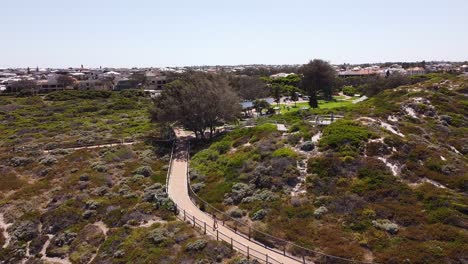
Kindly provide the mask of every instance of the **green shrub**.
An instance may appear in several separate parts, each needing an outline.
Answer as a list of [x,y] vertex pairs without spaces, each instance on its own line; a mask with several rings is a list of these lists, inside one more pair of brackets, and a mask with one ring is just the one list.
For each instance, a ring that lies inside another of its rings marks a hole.
[[59,91],[50,93],[46,96],[46,100],[55,101],[63,101],[79,99],[90,99],[105,98],[109,98],[112,94],[112,92],[108,91],[91,90],[87,90],[85,91]]
[[357,90],[352,86],[344,86],[342,92],[343,90],[343,94],[350,96],[354,96],[354,94],[357,94]]
[[320,147],[323,149],[333,149],[337,150],[341,152],[348,152],[347,155],[352,154],[353,151],[357,151],[362,145],[365,142],[374,135],[369,131],[355,122],[344,120],[340,120],[331,124],[324,129],[322,138],[319,142]]
[[197,240],[193,242],[187,244],[186,249],[188,251],[200,251],[204,249],[206,247],[207,243],[205,240]]
[[135,169],[133,173],[142,175],[146,177],[148,177],[152,175],[154,173],[151,167],[149,166],[142,166]]
[[231,146],[231,143],[228,141],[220,141],[213,144],[212,144],[210,148],[212,148],[219,152],[217,153],[223,154],[230,150]]
[[298,155],[295,151],[288,147],[284,147],[276,150],[272,153],[272,157],[283,157],[296,158]]

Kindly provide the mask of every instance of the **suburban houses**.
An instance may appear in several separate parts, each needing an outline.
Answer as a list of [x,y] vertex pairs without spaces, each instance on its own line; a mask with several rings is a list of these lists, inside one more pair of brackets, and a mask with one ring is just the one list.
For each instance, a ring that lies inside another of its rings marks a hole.
[[[0,92],[15,92],[15,84],[24,81],[28,81],[35,84],[34,90],[38,92],[46,92],[69,89],[82,90],[119,90],[144,87],[149,90],[162,90],[166,82],[166,77],[161,71],[152,69],[86,69],[82,67],[76,69],[72,68],[66,69],[42,69],[38,68],[31,70],[30,68],[22,69],[0,69]],[[135,76],[144,76],[144,78],[135,78]]]
[[[253,70],[269,72],[277,72],[269,76],[273,79],[284,77],[294,73],[283,72],[284,69],[296,69],[301,65],[248,65],[218,66],[196,66],[153,68],[86,68],[82,66],[77,68],[59,69],[42,68],[0,69],[0,92],[15,92],[15,83],[27,81],[30,85],[34,84],[36,92],[46,92],[69,89],[82,90],[120,90],[140,88],[153,97],[158,95],[168,82],[167,74],[178,74],[190,71],[197,71],[211,73],[230,73],[241,74],[246,71]],[[334,65],[337,75],[344,78],[352,77],[383,76],[396,73],[410,76],[432,72],[457,72],[464,73],[468,72],[468,65],[460,63],[430,62],[423,66],[405,67],[399,64],[349,65]]]

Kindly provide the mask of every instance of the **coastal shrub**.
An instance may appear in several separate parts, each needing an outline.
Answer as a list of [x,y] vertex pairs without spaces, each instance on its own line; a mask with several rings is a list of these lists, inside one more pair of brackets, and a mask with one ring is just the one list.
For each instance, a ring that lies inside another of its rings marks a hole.
[[196,241],[188,243],[186,247],[186,250],[189,251],[200,251],[204,249],[207,245],[207,242],[204,240],[196,240]]
[[44,165],[49,166],[58,162],[57,158],[53,157],[55,156],[49,155],[47,155],[43,157],[40,160],[40,164]]
[[260,209],[258,210],[252,214],[251,219],[254,220],[262,220],[267,214],[267,210],[263,209]]
[[377,219],[379,220],[374,220],[372,221],[372,225],[377,228],[385,231],[391,234],[396,234],[399,230],[399,229],[398,225],[394,223],[387,219]]
[[295,151],[290,148],[286,147],[284,147],[276,150],[272,153],[272,157],[285,157],[296,158],[298,155]]
[[17,167],[24,166],[29,164],[33,162],[33,160],[32,158],[22,157],[13,157],[12,159],[11,157],[10,163],[12,166]]
[[322,206],[320,207],[313,211],[315,212],[313,213],[316,218],[320,218],[325,214],[329,211],[328,210],[325,206]]
[[231,147],[231,145],[229,141],[220,141],[213,144],[212,144],[210,148],[212,148],[219,152],[217,153],[223,154],[227,152]]
[[108,169],[107,166],[100,162],[95,162],[91,164],[91,167],[98,172],[107,172]]
[[356,123],[352,121],[344,120],[339,120],[326,127],[323,131],[323,136],[319,142],[319,146],[323,149],[333,149],[344,154],[345,153],[351,156],[356,156],[359,149],[369,138],[373,137],[373,134],[365,128]]
[[84,91],[59,91],[50,93],[46,95],[45,99],[51,101],[63,101],[79,99],[91,99],[104,98],[108,98],[112,95],[112,91],[96,90],[88,90]]
[[204,187],[205,187],[205,184],[203,183],[196,183],[192,185],[192,187],[193,191],[197,193],[198,192]]
[[142,175],[146,177],[148,177],[152,175],[154,173],[151,167],[149,166],[142,166],[140,167],[139,167],[133,171],[133,173]]
[[232,217],[236,218],[240,218],[246,213],[242,210],[237,208],[233,208],[228,211],[228,214]]

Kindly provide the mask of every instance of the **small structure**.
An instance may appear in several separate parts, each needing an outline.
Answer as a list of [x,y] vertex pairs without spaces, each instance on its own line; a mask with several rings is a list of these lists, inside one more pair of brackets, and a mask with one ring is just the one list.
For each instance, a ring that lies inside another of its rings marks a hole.
[[281,132],[287,132],[288,130],[284,124],[276,124],[277,128],[278,131]]
[[357,99],[352,101],[353,104],[356,104],[363,101],[367,100],[369,98],[367,96],[363,96]]

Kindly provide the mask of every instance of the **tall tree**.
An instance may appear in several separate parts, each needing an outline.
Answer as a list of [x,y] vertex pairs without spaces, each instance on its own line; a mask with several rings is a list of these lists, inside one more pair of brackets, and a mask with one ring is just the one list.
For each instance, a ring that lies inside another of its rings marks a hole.
[[301,72],[303,75],[302,84],[302,88],[306,91],[309,96],[309,105],[313,108],[317,108],[318,106],[317,94],[319,91],[323,92],[325,99],[329,100],[332,99],[332,91],[336,74],[335,70],[331,66],[328,62],[318,59],[314,59],[314,60],[305,65],[301,68]]
[[277,106],[279,106],[280,100],[283,93],[283,89],[282,85],[274,83],[275,84],[271,84],[270,88],[271,90],[271,94],[274,99],[274,100],[277,104]]
[[265,100],[261,99],[258,99],[253,102],[253,106],[258,114],[261,115],[262,115],[263,108],[264,109],[268,109],[270,108],[270,104]]
[[59,75],[57,78],[57,83],[60,87],[61,85],[63,90],[70,86],[74,86],[77,82],[78,81],[74,78],[70,76],[66,75]]
[[152,111],[152,120],[156,122],[167,123],[171,125],[180,125],[194,132],[197,137],[205,138],[205,131],[209,129],[211,138],[217,125],[227,122],[231,122],[237,120],[241,112],[240,99],[232,89],[225,78],[219,75],[215,75],[191,72],[185,75],[179,79],[168,84],[159,97],[155,99]]
[[13,83],[12,82],[11,88],[11,92],[15,92],[28,93],[34,94],[36,91],[37,86],[36,81],[32,80],[24,79],[25,80],[20,80]]
[[294,104],[294,108],[295,107],[297,106],[296,102],[297,102],[299,98],[298,94],[300,90],[294,86],[293,86],[287,85],[289,86],[285,86],[285,87],[287,90],[289,96],[292,102],[293,100]]
[[269,90],[266,83],[257,76],[246,76],[230,75],[228,79],[229,79],[229,83],[237,94],[244,100],[252,100],[267,97],[269,94]]
[[132,86],[136,88],[141,86],[143,87],[147,85],[147,78],[145,74],[145,72],[134,72],[129,78],[131,81],[132,82]]

